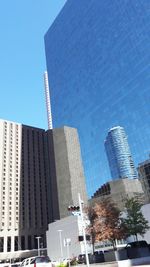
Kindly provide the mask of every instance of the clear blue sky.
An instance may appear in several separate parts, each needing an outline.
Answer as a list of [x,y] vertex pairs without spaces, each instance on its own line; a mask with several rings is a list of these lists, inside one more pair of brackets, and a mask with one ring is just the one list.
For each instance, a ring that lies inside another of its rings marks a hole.
[[44,35],[66,1],[67,0],[27,0],[23,1],[17,0],[12,1],[7,0],[1,1],[0,10],[0,118],[42,128],[47,128],[47,117],[46,113],[44,89],[43,74],[46,68],[44,44]]

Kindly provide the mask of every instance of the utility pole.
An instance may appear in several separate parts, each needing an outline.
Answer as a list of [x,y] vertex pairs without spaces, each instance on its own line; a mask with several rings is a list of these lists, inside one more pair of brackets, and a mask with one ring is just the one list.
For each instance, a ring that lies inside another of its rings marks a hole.
[[83,237],[85,250],[86,260],[87,267],[91,266],[89,265],[89,261],[87,249],[86,235],[85,230],[85,224],[83,214],[82,207],[83,201],[81,200],[80,193],[78,193],[79,204],[81,216],[82,224]]

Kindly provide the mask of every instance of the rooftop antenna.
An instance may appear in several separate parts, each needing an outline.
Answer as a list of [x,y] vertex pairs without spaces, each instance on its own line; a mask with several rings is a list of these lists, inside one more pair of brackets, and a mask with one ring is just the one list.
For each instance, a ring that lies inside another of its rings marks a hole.
[[44,72],[44,77],[45,91],[46,105],[47,113],[48,125],[48,129],[53,129],[52,118],[51,104],[50,99],[50,92],[49,88],[48,75],[47,71]]

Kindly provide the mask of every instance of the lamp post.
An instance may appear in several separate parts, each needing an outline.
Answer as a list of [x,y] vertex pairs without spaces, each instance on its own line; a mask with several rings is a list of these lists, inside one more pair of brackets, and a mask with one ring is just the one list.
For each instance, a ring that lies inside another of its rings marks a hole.
[[39,236],[37,237],[36,237],[38,244],[38,256],[40,256],[40,241],[41,237]]
[[63,253],[62,240],[62,231],[64,230],[57,230],[59,234],[60,250],[61,256],[61,260],[63,260]]
[[67,253],[67,257],[69,261],[69,267],[70,267],[70,251],[69,247],[71,244],[71,239],[69,238],[66,239]]

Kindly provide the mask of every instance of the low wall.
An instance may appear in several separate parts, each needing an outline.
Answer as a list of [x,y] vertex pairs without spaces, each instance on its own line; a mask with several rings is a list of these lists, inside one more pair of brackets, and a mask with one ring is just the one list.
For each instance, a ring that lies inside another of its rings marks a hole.
[[116,261],[116,256],[114,251],[108,251],[104,252],[104,258],[105,262],[109,262]]
[[124,248],[117,251],[115,251],[116,259],[117,260],[133,259],[137,258],[146,257],[150,256],[150,252],[149,248],[145,247],[140,247],[142,248],[126,248],[126,249]]
[[149,264],[150,266],[150,256],[146,257],[144,257],[140,258],[130,259],[118,261],[118,267],[129,267],[144,264],[142,265],[147,264]]
[[117,261],[119,267],[127,267],[134,266],[140,264],[150,264],[150,250],[147,248],[135,248],[125,249],[126,248],[115,251],[108,251],[104,253],[104,256],[105,262],[110,262]]

